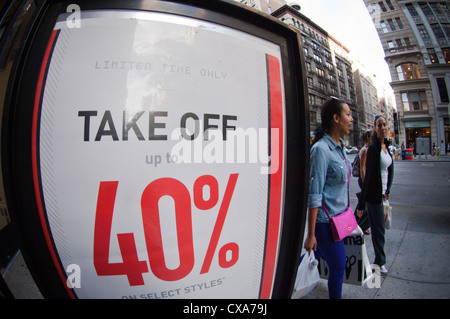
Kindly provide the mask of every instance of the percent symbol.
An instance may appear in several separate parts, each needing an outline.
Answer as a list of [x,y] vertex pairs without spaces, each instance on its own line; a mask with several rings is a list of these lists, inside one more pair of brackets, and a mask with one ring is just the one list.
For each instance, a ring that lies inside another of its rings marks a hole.
[[[211,265],[214,254],[216,251],[219,239],[224,225],[228,210],[238,177],[238,174],[230,174],[226,189],[222,201],[211,237],[203,263],[200,274],[208,273]],[[194,203],[196,207],[202,210],[207,210],[212,208],[218,203],[218,182],[212,175],[205,175],[198,178],[194,184]],[[237,261],[239,257],[239,247],[236,243],[233,242],[223,245],[218,254],[219,264],[222,268],[228,268],[234,265]],[[203,188],[208,184],[210,193],[209,199],[205,201],[203,197]],[[226,256],[228,251],[232,252],[230,260],[227,260]]]

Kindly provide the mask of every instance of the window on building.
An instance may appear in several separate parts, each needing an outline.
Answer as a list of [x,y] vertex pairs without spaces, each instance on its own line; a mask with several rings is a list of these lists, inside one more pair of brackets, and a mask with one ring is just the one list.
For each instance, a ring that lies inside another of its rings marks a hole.
[[316,124],[317,122],[317,112],[313,111],[310,111],[310,123],[312,124]]
[[326,63],[326,67],[330,70],[333,70],[333,66],[331,62],[327,61]]
[[444,33],[442,29],[438,23],[434,24],[430,24],[431,27],[435,35],[438,40],[445,39],[445,37]]
[[428,40],[430,38],[426,29],[424,25],[422,24],[418,24],[417,27],[419,31],[419,33],[421,36],[423,40]]
[[309,102],[310,106],[312,106],[316,104],[316,96],[312,94],[309,94]]
[[405,43],[406,46],[411,46],[412,44],[409,37],[403,39]]
[[319,63],[323,63],[323,61],[321,57],[315,53],[314,54],[314,60]]
[[395,20],[399,29],[404,29],[404,26],[400,18],[398,17],[396,18],[395,19]]
[[399,80],[402,81],[406,80],[419,79],[421,78],[419,70],[418,65],[414,63],[405,63],[397,66],[396,68]]
[[395,45],[393,41],[387,41],[388,48],[391,49],[395,48]]
[[450,48],[443,48],[442,50],[446,63],[450,63]]
[[392,19],[387,19],[387,21],[391,30],[392,31],[396,31],[396,27]]
[[387,9],[383,2],[378,2],[379,5],[382,11],[385,12],[387,11]]
[[313,78],[311,77],[307,77],[307,82],[309,87],[312,87],[313,85]]
[[383,32],[384,33],[390,32],[389,31],[389,30],[385,22],[386,21],[381,21],[380,24],[381,28]]
[[320,69],[321,68],[316,67],[316,72],[318,76],[323,77],[325,76],[324,70]]
[[347,79],[349,83],[349,85],[353,83],[353,78],[352,74],[350,70],[347,70]]
[[325,91],[326,88],[325,83],[324,83],[320,81],[319,82],[319,87],[321,91]]
[[413,4],[409,3],[410,4],[406,4],[406,6],[408,10],[412,16],[418,16],[418,14]]
[[413,110],[417,111],[424,110],[428,110],[428,107],[426,95],[425,91],[419,91],[416,93],[412,93]]
[[386,0],[386,4],[387,4],[390,10],[395,10],[394,6],[393,5],[390,0]]
[[329,81],[333,82],[334,84],[336,81],[336,77],[334,75],[330,74],[327,76],[329,77]]
[[447,87],[445,82],[445,78],[438,78],[436,79],[440,97],[441,103],[448,103],[449,101],[449,97]]
[[320,47],[316,42],[312,41],[311,44],[312,48],[315,50],[320,50]]
[[430,5],[434,12],[438,15],[444,14],[441,9],[438,3],[430,3]]
[[427,49],[428,55],[429,57],[431,62],[434,63],[439,63],[435,50],[433,48],[429,48]]
[[418,91],[413,91],[405,92],[401,93],[402,99],[403,109],[405,112],[414,111],[421,111],[428,110],[428,105],[426,97],[426,94],[424,90],[416,90]]
[[432,16],[433,14],[432,10],[431,9],[428,5],[427,3],[419,3],[419,5],[421,8],[424,14],[428,16]]
[[404,92],[406,93],[401,93],[402,98],[403,110],[406,112],[410,111],[410,107],[408,97],[408,93]]
[[401,39],[396,39],[395,42],[396,40],[396,44],[398,47],[402,47],[403,46],[402,41]]
[[441,25],[444,31],[444,32],[448,39],[450,39],[450,24],[446,23],[442,23]]
[[450,14],[450,9],[447,5],[446,3],[440,3],[441,8],[445,14],[445,12],[448,14]]

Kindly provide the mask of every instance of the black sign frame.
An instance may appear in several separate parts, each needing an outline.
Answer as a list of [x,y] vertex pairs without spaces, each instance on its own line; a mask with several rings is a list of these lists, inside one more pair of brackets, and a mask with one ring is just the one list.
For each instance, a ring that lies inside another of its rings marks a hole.
[[16,58],[11,77],[9,81],[2,126],[2,165],[6,196],[13,223],[17,226],[22,239],[21,250],[36,283],[45,298],[67,298],[71,296],[61,277],[46,243],[46,235],[41,226],[33,181],[32,162],[32,129],[34,94],[38,80],[39,71],[51,33],[58,15],[65,12],[69,4],[77,3],[83,10],[106,9],[126,9],[162,12],[201,19],[231,27],[251,34],[279,45],[281,49],[286,101],[286,176],[282,233],[275,279],[272,292],[272,298],[290,298],[292,291],[300,255],[305,226],[309,168],[309,110],[307,102],[307,89],[302,47],[298,32],[278,20],[232,1],[145,1],[141,0],[125,1],[97,1],[46,1],[40,6],[23,39],[23,46]]

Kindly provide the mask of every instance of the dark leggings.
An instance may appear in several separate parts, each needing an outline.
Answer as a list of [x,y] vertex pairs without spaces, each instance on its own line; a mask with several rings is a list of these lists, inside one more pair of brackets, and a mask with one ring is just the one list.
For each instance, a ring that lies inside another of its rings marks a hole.
[[375,259],[374,264],[381,266],[385,265],[386,261],[386,255],[384,250],[385,242],[385,231],[384,208],[383,203],[377,204],[366,203],[366,209],[368,213],[370,219],[371,233],[372,241],[375,254]]
[[346,265],[346,259],[345,246],[343,240],[335,242],[331,231],[331,227],[329,223],[316,223],[315,235],[317,242],[317,250],[315,254],[316,259],[323,257],[327,263],[329,271],[328,283],[329,299],[341,299],[342,288],[344,273]]

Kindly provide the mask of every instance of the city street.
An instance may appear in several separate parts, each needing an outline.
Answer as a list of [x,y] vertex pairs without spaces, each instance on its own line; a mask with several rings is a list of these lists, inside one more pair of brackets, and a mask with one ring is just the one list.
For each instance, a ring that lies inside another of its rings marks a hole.
[[[386,231],[386,241],[385,248],[387,259],[388,276],[382,277],[381,288],[368,288],[367,285],[362,287],[343,284],[342,299],[450,299],[450,276],[448,269],[450,246],[450,163],[449,158],[443,156],[442,161],[431,160],[429,155],[427,160],[415,158],[413,161],[395,160],[394,179],[389,202],[392,207],[392,225],[391,230]],[[325,279],[321,281],[306,299],[328,299],[328,293]],[[359,189],[356,178],[352,176],[351,181],[350,197],[352,208],[356,207],[357,202],[356,193]],[[370,235],[364,237],[370,262],[374,261],[374,255]],[[353,161],[355,155],[349,155],[349,160]]]
[[[401,160],[395,161],[394,172],[394,178],[393,185],[391,189],[391,197],[390,204],[420,206],[443,207],[450,207],[450,162],[444,161],[430,161],[430,154],[427,160],[415,160],[411,161]],[[355,194],[359,189],[356,178],[352,178],[351,193],[356,199]],[[356,155],[351,154],[349,158],[351,162]]]

